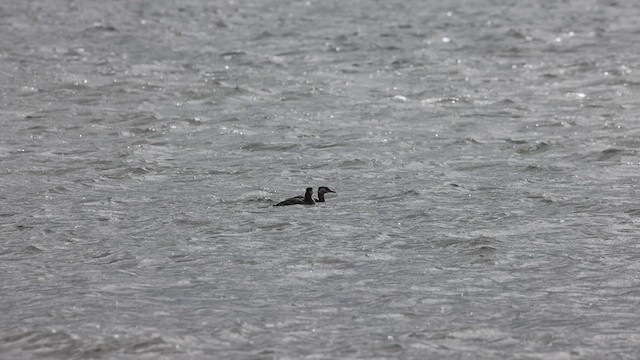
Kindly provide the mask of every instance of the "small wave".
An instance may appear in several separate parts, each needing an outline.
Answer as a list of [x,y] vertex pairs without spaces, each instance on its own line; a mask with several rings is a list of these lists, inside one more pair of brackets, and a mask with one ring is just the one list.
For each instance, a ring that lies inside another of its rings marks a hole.
[[619,160],[624,156],[635,155],[635,151],[631,151],[623,149],[617,148],[609,148],[604,150],[591,152],[585,155],[580,156],[579,159],[589,162],[609,162]]
[[23,250],[22,253],[27,254],[37,254],[46,251],[34,245],[28,245],[30,246],[26,246]]
[[227,60],[231,60],[236,59],[242,57],[246,55],[246,52],[242,51],[229,51],[227,52],[221,53],[219,56],[224,59]]
[[59,194],[71,192],[72,190],[66,187],[61,185],[62,186],[57,186],[48,190],[49,193]]
[[419,191],[414,190],[410,189],[412,190],[407,190],[400,192],[393,193],[388,195],[376,195],[371,199],[374,200],[378,200],[376,201],[385,200],[393,200],[410,197],[414,197],[420,195]]
[[238,200],[238,202],[249,203],[271,203],[275,201],[272,198],[272,194],[266,191],[262,190],[258,190],[256,191],[252,191],[242,194]]
[[630,210],[625,210],[625,213],[632,216],[640,216],[640,209],[628,209]]
[[151,171],[145,167],[126,167],[128,168],[118,169],[108,174],[103,175],[107,178],[114,179],[124,179],[143,175],[147,174]]
[[603,161],[619,157],[624,153],[624,150],[612,148],[604,150],[599,154],[599,155],[597,159],[599,161]]
[[245,144],[240,147],[241,149],[251,151],[285,151],[293,149],[299,146],[298,144],[268,144],[260,142],[253,142],[251,143]]
[[[83,31],[85,35],[98,34],[104,33],[106,34],[111,33],[115,33],[119,31],[118,28],[113,25],[109,24],[108,24],[97,23],[92,26],[87,28]],[[75,55],[77,55],[81,54],[85,51],[80,52],[77,50],[74,51],[78,52],[80,53]],[[68,53],[74,49],[72,49],[67,52]]]
[[519,147],[516,149],[516,153],[523,155],[531,155],[541,153],[547,151],[551,149],[551,145],[545,142],[540,142],[532,146],[523,146]]
[[327,142],[329,143],[324,143],[316,144],[311,146],[312,148],[321,149],[330,148],[335,147],[344,146],[345,144],[337,142]]
[[465,145],[469,144],[476,145],[482,144],[482,143],[473,138],[468,137],[466,138],[456,140],[451,144],[454,145]]
[[350,160],[345,160],[341,162],[339,167],[347,169],[352,168],[359,168],[369,166],[371,163],[371,161],[364,159],[352,159]]
[[527,144],[527,141],[525,140],[518,140],[510,138],[505,138],[507,139],[502,139],[505,141],[509,143],[514,144],[520,145]]

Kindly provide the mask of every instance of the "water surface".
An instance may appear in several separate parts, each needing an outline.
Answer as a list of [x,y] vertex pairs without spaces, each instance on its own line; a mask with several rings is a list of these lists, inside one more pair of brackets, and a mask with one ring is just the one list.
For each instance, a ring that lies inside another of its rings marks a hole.
[[[640,204],[637,190],[640,156],[638,42],[640,6],[623,2],[593,1],[513,3],[462,0],[430,4],[419,1],[192,1],[85,2],[38,0],[0,4],[0,125],[0,217],[1,245],[0,352],[8,359],[182,359],[227,358],[276,359],[397,358],[632,359],[638,355]],[[338,191],[324,204],[272,208],[273,203],[323,185]]]

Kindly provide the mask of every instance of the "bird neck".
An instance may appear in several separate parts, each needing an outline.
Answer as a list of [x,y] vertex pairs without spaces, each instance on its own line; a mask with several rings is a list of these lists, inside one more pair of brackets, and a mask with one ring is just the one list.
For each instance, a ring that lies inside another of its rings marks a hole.
[[310,192],[306,192],[305,195],[305,202],[310,203],[308,202],[313,202],[312,195],[312,193]]

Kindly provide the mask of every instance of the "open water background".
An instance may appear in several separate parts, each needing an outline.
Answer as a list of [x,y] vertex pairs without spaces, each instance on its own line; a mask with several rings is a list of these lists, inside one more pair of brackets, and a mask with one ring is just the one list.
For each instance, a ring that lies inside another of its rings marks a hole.
[[[390,358],[487,359],[637,359],[640,353],[640,175],[640,4],[629,1],[335,1],[167,1],[8,0],[0,3],[0,359],[383,359]],[[269,205],[324,184],[338,192],[323,205],[274,208]]]

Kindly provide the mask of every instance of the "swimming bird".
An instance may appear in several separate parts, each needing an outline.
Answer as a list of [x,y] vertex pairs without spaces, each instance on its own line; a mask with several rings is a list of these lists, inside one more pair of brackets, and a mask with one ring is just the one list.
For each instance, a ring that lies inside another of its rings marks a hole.
[[325,202],[324,194],[327,193],[337,193],[327,187],[323,186],[318,188],[318,199],[315,199],[315,202]]
[[287,199],[272,206],[300,205],[314,205],[315,203],[312,197],[313,192],[313,188],[309,187],[310,188],[306,188],[306,191],[304,196],[298,196]]

